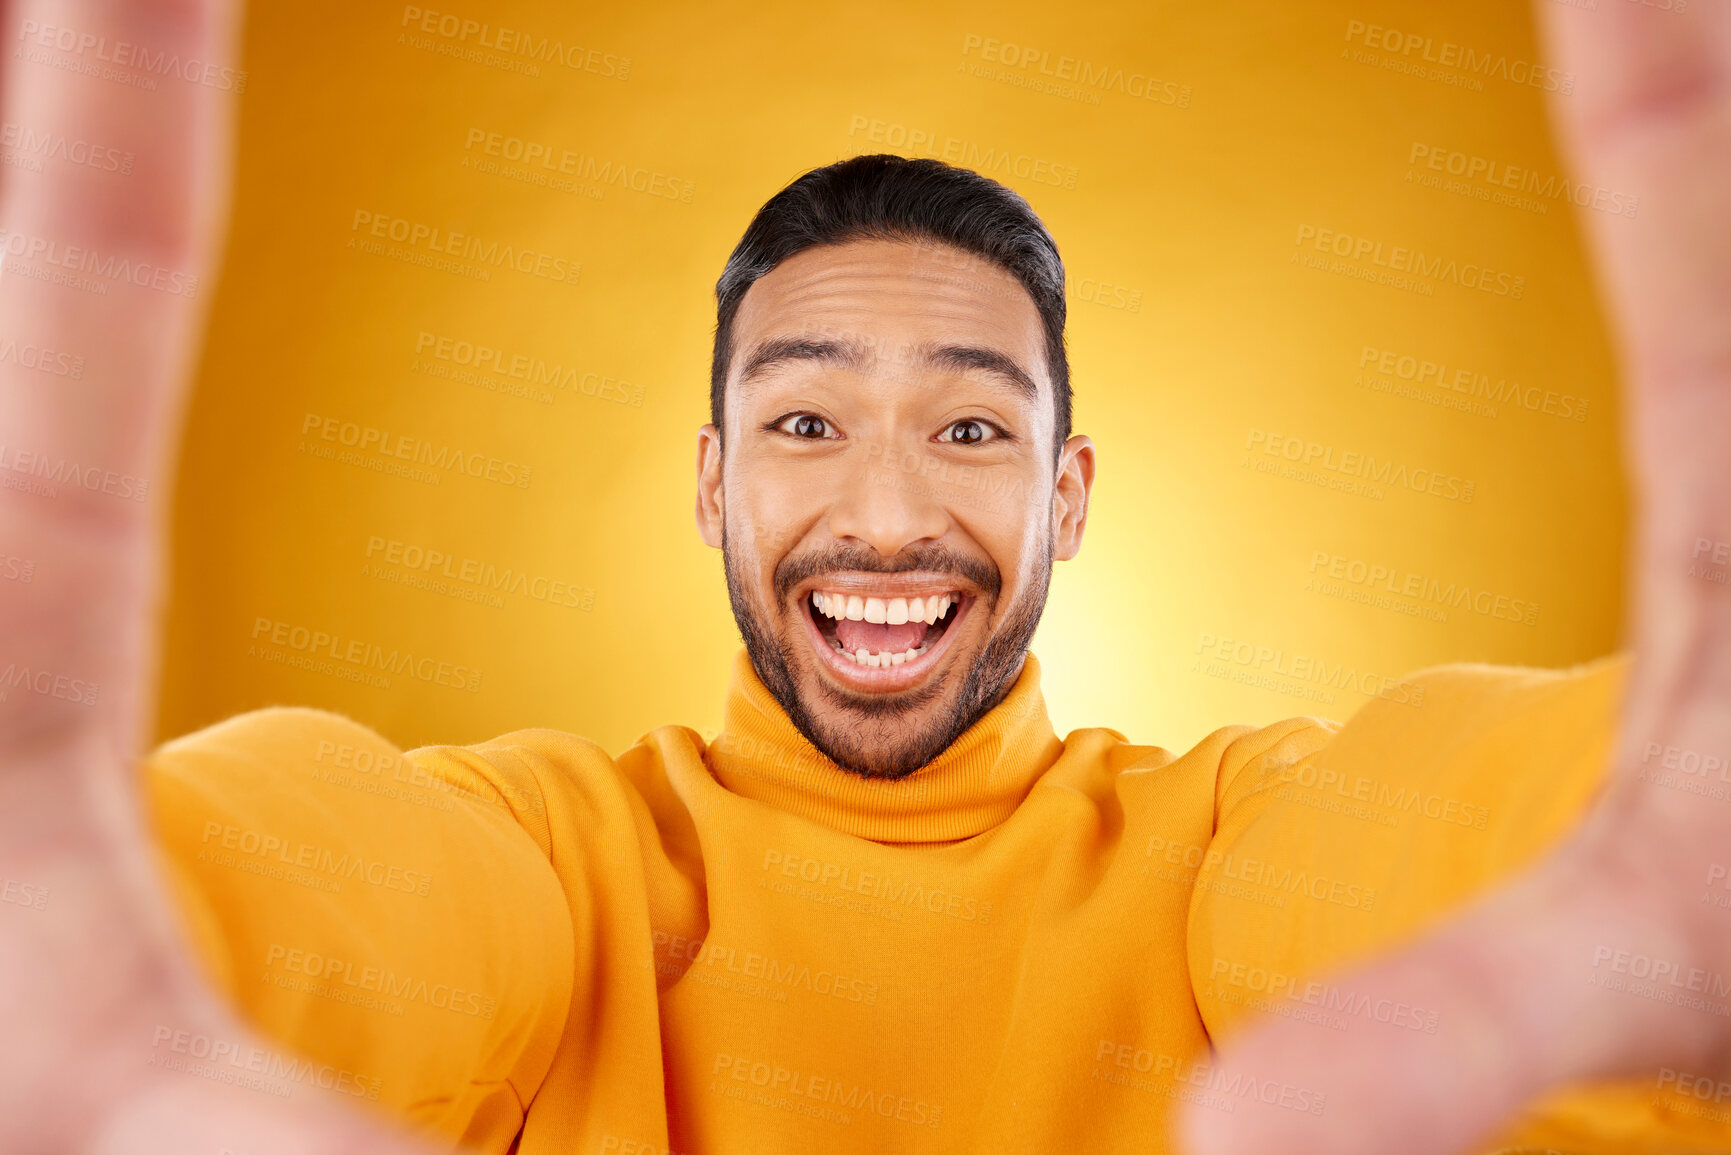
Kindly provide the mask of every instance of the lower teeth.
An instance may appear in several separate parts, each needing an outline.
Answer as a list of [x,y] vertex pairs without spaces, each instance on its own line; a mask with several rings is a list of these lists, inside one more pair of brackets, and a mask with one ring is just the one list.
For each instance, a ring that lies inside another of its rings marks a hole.
[[904,652],[891,654],[870,652],[862,648],[858,651],[850,652],[843,648],[839,641],[831,640],[832,648],[856,664],[872,668],[882,668],[903,664],[924,654],[929,647],[929,643],[922,643],[919,647]]

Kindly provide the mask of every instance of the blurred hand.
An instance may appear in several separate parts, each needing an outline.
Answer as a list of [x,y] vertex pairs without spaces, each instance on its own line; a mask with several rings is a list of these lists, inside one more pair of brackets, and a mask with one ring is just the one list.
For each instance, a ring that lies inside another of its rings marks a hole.
[[1553,64],[1577,76],[1576,92],[1553,100],[1554,120],[1580,182],[1639,194],[1637,219],[1582,213],[1625,371],[1626,452],[1637,514],[1632,613],[1634,660],[1617,763],[1589,819],[1555,856],[1410,949],[1341,979],[1357,992],[1439,1009],[1440,1033],[1339,1037],[1322,1050],[1302,1024],[1282,1023],[1245,1033],[1221,1057],[1232,1070],[1316,1088],[1327,1094],[1326,1113],[1189,1111],[1182,1124],[1195,1155],[1445,1153],[1487,1138],[1526,1102],[1557,1083],[1625,1075],[1654,1078],[1660,1068],[1731,1078],[1731,1019],[1590,985],[1607,948],[1720,975],[1731,974],[1731,926],[1723,912],[1699,901],[1713,865],[1731,863],[1731,818],[1723,804],[1640,780],[1637,771],[1651,743],[1714,755],[1731,751],[1731,587],[1689,574],[1731,544],[1731,2],[1702,0],[1681,11],[1613,0],[1588,10],[1537,0]]
[[133,154],[130,174],[45,156],[39,171],[7,166],[0,205],[5,257],[0,279],[0,340],[45,350],[61,370],[83,358],[78,378],[6,362],[0,369],[0,672],[0,878],[9,900],[0,904],[0,1152],[63,1152],[285,1155],[319,1152],[409,1153],[413,1149],[299,1081],[286,1099],[243,1086],[248,1075],[285,1059],[239,1025],[197,978],[164,897],[142,825],[135,770],[149,733],[164,520],[177,433],[225,221],[234,94],[158,71],[155,89],[125,82],[145,69],[126,66],[123,44],[196,62],[235,62],[240,6],[220,0],[40,0],[7,6],[3,119],[40,140],[45,133]]

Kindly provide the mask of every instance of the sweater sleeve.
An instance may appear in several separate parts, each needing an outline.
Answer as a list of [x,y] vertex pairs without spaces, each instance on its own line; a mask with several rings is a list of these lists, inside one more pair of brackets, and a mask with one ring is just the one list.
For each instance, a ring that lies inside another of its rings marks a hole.
[[[1610,660],[1566,672],[1459,665],[1418,673],[1403,682],[1404,693],[1371,700],[1326,742],[1300,758],[1251,761],[1221,790],[1218,823],[1191,910],[1192,964],[1202,988],[1242,961],[1276,962],[1305,974],[1346,964],[1414,935],[1544,853],[1572,827],[1598,790],[1610,751],[1622,665]],[[1211,1031],[1224,1029],[1247,1011],[1240,1003],[1215,999],[1205,1003]]]
[[298,1083],[314,1083],[371,1103],[430,1137],[488,1152],[507,1152],[553,1058],[569,1004],[575,932],[558,879],[549,863],[542,804],[532,779],[514,780],[483,762],[398,750],[373,731],[338,715],[315,710],[274,708],[245,714],[163,745],[145,762],[145,787],[169,884],[209,979],[281,1052],[254,1064],[253,1074],[270,1093],[293,1097]]
[[[1297,759],[1265,759],[1223,769],[1217,829],[1198,880],[1190,915],[1189,958],[1193,987],[1211,1037],[1219,1039],[1247,1020],[1276,1016],[1313,1023],[1322,1041],[1334,1030],[1392,1029],[1435,1032],[1436,1012],[1432,1008],[1370,1005],[1328,978],[1328,974],[1413,938],[1554,848],[1579,821],[1599,792],[1612,754],[1626,659],[1612,658],[1564,671],[1453,665],[1415,674],[1401,692],[1365,705],[1324,745]],[[1731,1144],[1731,1127],[1659,1092],[1652,1079],[1566,1089],[1535,1104],[1490,1148],[1588,1153],[1724,1150]]]

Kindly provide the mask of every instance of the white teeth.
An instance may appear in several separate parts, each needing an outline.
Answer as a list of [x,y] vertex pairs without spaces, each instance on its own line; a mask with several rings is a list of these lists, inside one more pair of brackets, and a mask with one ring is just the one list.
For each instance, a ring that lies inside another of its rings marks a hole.
[[898,625],[919,620],[931,625],[944,618],[960,599],[949,594],[931,595],[924,598],[881,598],[814,591],[811,596],[814,607],[823,615],[837,620],[846,619],[873,623]]
[[923,644],[904,652],[890,653],[874,653],[862,647],[852,653],[844,649],[836,642],[831,642],[836,651],[857,665],[873,668],[883,668],[901,665],[918,657],[927,651],[929,645]]

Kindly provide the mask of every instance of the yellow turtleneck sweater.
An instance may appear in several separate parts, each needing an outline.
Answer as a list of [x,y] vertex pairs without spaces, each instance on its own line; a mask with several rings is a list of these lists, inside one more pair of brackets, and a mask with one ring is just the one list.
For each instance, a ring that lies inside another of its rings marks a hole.
[[[1610,660],[1565,673],[1458,666],[1429,671],[1340,725],[1308,718],[1217,731],[1181,757],[1102,728],[1053,735],[1032,656],[1009,696],[930,765],[900,783],[868,783],[837,769],[795,730],[740,654],[718,738],[668,725],[616,757],[568,733],[527,729],[479,745],[398,751],[371,730],[334,714],[304,709],[258,710],[162,746],[147,762],[147,789],[177,898],[211,976],[280,1051],[158,1027],[151,1061],[291,1099],[316,1083],[485,1152],[505,1152],[521,1130],[520,1155],[911,1151],[948,1153],[1165,1151],[1174,1104],[1190,1099],[1227,1111],[1249,1094],[1298,1112],[1328,1109],[1315,1088],[1258,1086],[1207,1062],[1208,1042],[1248,1015],[1309,1018],[1323,1041],[1336,1031],[1435,1030],[1431,1008],[1366,1004],[1309,976],[1408,936],[1554,845],[1584,809],[1604,772],[1623,666]],[[1725,1150],[1731,1113],[1646,1082],[1555,1096],[1502,1141],[1571,1152]]]

